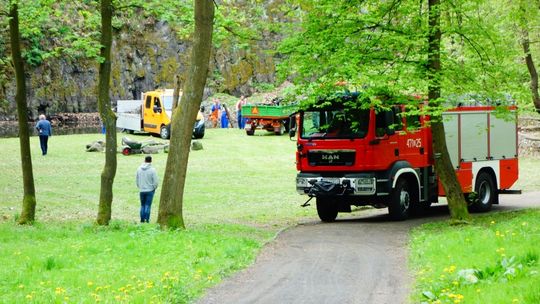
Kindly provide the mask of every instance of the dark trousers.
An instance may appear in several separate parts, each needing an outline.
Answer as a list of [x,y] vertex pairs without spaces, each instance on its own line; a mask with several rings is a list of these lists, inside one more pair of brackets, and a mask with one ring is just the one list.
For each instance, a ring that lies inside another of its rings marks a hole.
[[48,144],[48,137],[50,136],[41,135],[39,136],[41,149],[42,151],[42,155],[46,155],[47,154]]
[[149,222],[151,207],[152,202],[155,191],[155,190],[151,191],[145,192],[140,192],[140,199],[141,205],[140,214],[141,222]]
[[244,124],[245,122],[242,115],[240,111],[238,111],[237,118],[238,124],[238,128],[240,129],[244,129]]

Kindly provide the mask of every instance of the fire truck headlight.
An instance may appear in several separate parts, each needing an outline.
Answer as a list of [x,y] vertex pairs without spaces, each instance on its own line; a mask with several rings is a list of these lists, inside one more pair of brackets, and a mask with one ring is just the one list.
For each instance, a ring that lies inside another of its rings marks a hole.
[[371,194],[375,193],[376,190],[375,185],[375,178],[356,178],[355,181],[355,193]]

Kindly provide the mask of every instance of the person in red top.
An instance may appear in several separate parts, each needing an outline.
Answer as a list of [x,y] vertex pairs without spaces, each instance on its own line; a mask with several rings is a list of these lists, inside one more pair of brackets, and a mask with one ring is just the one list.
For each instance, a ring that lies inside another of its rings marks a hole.
[[236,104],[237,117],[238,125],[239,129],[244,129],[245,125],[245,119],[242,115],[241,110],[242,106],[246,104],[247,102],[244,95],[242,95]]

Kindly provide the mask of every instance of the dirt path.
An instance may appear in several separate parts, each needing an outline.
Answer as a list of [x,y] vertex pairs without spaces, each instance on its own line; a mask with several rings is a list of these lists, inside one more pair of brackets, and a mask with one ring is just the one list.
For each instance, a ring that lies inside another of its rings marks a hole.
[[[446,205],[431,207],[429,215],[403,222],[391,222],[387,216],[386,210],[367,210],[348,218],[340,219],[336,223],[326,224],[316,221],[304,223],[283,233],[271,244],[265,247],[254,265],[212,289],[197,303],[345,303],[406,303],[410,289],[411,278],[407,270],[407,250],[408,230],[425,222],[448,218],[448,211]],[[495,206],[494,210],[508,210],[535,206],[534,201],[540,203],[540,192],[524,194],[520,196],[501,196],[499,206]]]

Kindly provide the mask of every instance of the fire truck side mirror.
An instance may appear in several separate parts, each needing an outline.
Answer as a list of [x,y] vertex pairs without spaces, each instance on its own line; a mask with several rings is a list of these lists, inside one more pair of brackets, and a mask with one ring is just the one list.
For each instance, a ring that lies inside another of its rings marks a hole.
[[296,134],[296,114],[298,113],[294,113],[289,116],[289,137],[292,141],[293,140],[293,136],[294,138]]
[[291,138],[295,136],[296,134],[296,130],[294,129],[290,129],[289,132],[289,137]]

